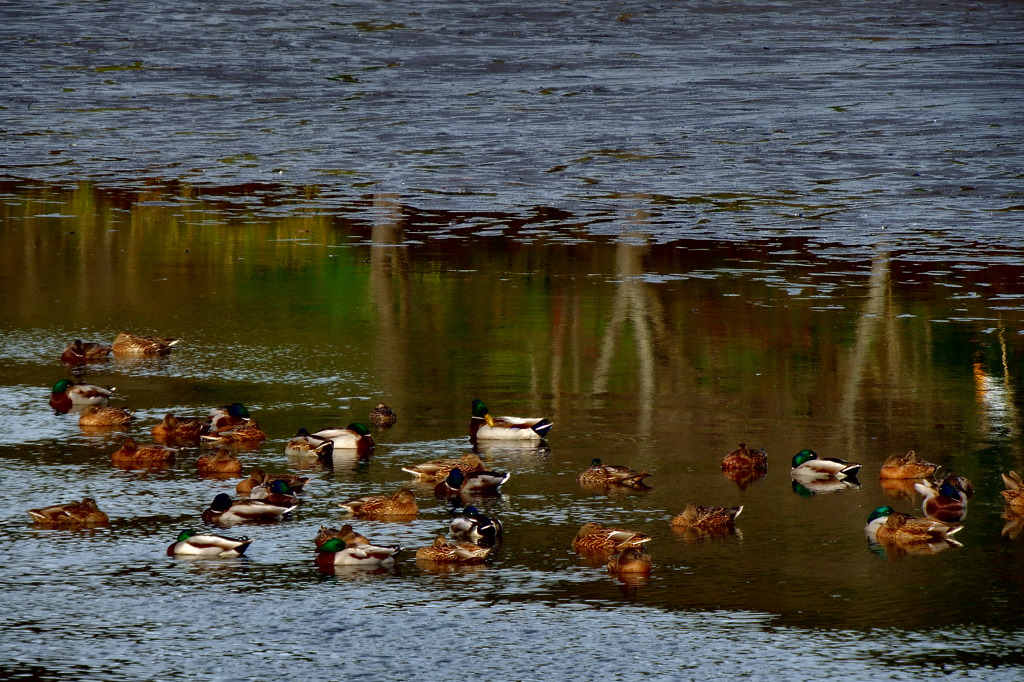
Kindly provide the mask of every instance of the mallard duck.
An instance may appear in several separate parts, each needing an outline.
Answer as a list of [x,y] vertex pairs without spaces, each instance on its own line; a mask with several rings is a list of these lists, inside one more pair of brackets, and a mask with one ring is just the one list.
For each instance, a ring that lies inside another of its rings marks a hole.
[[735,520],[743,510],[743,506],[729,508],[717,507],[706,507],[690,502],[683,511],[671,519],[670,524],[673,528],[704,530],[721,530],[733,528],[735,524]]
[[451,470],[457,467],[462,470],[464,474],[485,470],[484,461],[475,453],[467,453],[457,459],[451,458],[440,458],[418,464],[402,467],[402,471],[412,474],[421,481],[428,482],[443,480],[447,477]]
[[576,535],[572,543],[573,549],[579,552],[605,552],[609,553],[628,548],[640,547],[651,540],[650,536],[644,533],[614,528],[607,528],[597,523],[589,522],[582,526]]
[[148,464],[162,464],[174,461],[178,450],[158,444],[139,445],[131,436],[126,436],[120,448],[111,454],[111,463],[115,465]]
[[606,465],[598,458],[594,458],[589,468],[578,474],[576,481],[582,486],[623,486],[635,488],[648,488],[644,480],[651,475],[646,471],[637,471],[628,467],[619,465]]
[[1001,474],[1005,489],[1001,493],[1009,507],[1015,510],[1024,511],[1024,483],[1019,475],[1015,471],[1011,471],[1007,474]]
[[94,362],[98,362],[106,360],[112,351],[112,347],[106,344],[90,342],[84,342],[79,339],[72,340],[62,353],[60,357],[61,361],[67,365],[79,365]]
[[330,459],[333,453],[334,444],[332,440],[313,435],[305,428],[300,428],[295,436],[289,440],[285,447],[286,456],[303,457],[313,456],[320,460]]
[[941,521],[953,522],[962,520],[966,512],[967,496],[952,483],[945,480],[939,482],[928,480],[915,483],[915,490],[923,496],[921,507],[927,517]]
[[378,495],[374,496],[367,496],[351,500],[340,504],[339,506],[346,509],[356,517],[364,518],[413,517],[417,515],[419,510],[413,492],[406,488],[400,488],[393,494],[389,496]]
[[946,523],[932,519],[915,517],[911,515],[897,512],[890,506],[881,506],[872,511],[868,518],[865,529],[869,536],[873,536],[881,542],[922,542],[927,543],[944,542],[961,545],[950,536],[961,530],[962,525]]
[[244,499],[234,500],[226,493],[220,493],[214,499],[210,507],[203,512],[202,517],[204,522],[212,524],[230,525],[243,522],[272,522],[281,520],[284,515],[294,510],[295,506],[284,506],[261,500]]
[[483,563],[493,549],[463,542],[450,543],[443,534],[437,536],[432,545],[418,549],[416,553],[417,560],[439,563]]
[[79,414],[79,425],[85,427],[124,427],[130,425],[134,417],[131,412],[119,407],[115,407],[95,405],[89,405]]
[[334,449],[354,449],[358,452],[366,452],[375,448],[375,442],[368,428],[362,423],[354,422],[349,424],[344,428],[329,428],[320,430],[312,434],[315,437],[332,440]]
[[228,449],[222,449],[211,455],[206,454],[199,457],[196,462],[197,474],[200,477],[220,476],[225,477],[240,477],[242,472],[242,461]]
[[330,539],[338,539],[344,544],[352,543],[373,544],[366,537],[354,531],[350,524],[345,524],[339,529],[332,528],[321,525],[315,539],[315,544],[318,549]]
[[614,574],[649,575],[652,571],[651,559],[643,547],[627,547],[612,555],[608,560],[607,569],[609,573]]
[[110,523],[107,514],[100,510],[95,500],[91,498],[85,498],[78,502],[73,502],[48,506],[43,508],[31,509],[27,512],[35,524],[42,527],[66,529],[101,526]]
[[255,446],[268,438],[256,420],[251,419],[232,428],[202,435],[201,439],[206,442],[214,442],[227,445]]
[[167,549],[167,556],[185,555],[200,556],[236,557],[242,556],[253,540],[246,537],[235,538],[209,533],[200,533],[192,529],[188,529],[181,532],[175,541]]
[[500,542],[502,535],[502,523],[497,519],[493,519],[483,515],[473,504],[464,508],[462,514],[451,521],[450,528],[453,539],[470,542],[482,546],[491,547]]
[[931,478],[940,467],[936,465],[921,459],[916,454],[912,449],[905,455],[894,454],[888,457],[880,469],[880,479],[902,479]]
[[296,494],[301,493],[305,485],[310,481],[309,477],[305,477],[282,473],[275,473],[269,474],[254,466],[250,472],[249,476],[241,481],[236,486],[236,493],[243,495],[248,495],[255,487],[268,485],[278,480],[284,481],[291,489]]
[[130,333],[122,332],[115,337],[112,348],[114,355],[139,357],[146,356],[164,356],[169,354],[174,346],[179,343],[181,339],[151,337],[135,335]]
[[318,547],[315,562],[320,568],[335,566],[388,566],[394,564],[394,555],[402,549],[400,545],[382,546],[356,541],[346,542],[338,538],[330,538]]
[[435,486],[434,492],[437,497],[451,497],[457,495],[498,495],[501,487],[510,477],[512,473],[492,471],[476,471],[465,475],[460,468],[456,467],[451,470],[446,478]]
[[741,443],[738,447],[724,458],[722,462],[722,471],[767,471],[767,455],[764,449],[749,449],[745,444]]
[[226,406],[217,407],[211,409],[206,420],[209,426],[207,430],[209,434],[215,434],[221,431],[229,430],[249,421],[251,417],[249,411],[243,404],[237,402]]
[[65,413],[70,411],[76,406],[105,405],[109,397],[115,389],[111,387],[106,388],[82,383],[74,383],[67,379],[61,379],[52,386],[49,404],[56,412]]
[[469,431],[471,440],[523,440],[538,441],[545,438],[553,423],[545,418],[524,418],[504,416],[495,418],[490,415],[487,406],[482,400],[474,399],[472,403],[472,414]]
[[858,463],[850,462],[835,458],[819,458],[814,451],[805,449],[796,454],[792,461],[791,475],[796,477],[815,478],[855,479],[862,465]]
[[974,494],[974,487],[970,480],[963,476],[957,474],[951,470],[947,470],[945,476],[941,479],[940,483],[947,483],[952,486],[961,493],[969,500]]
[[262,485],[254,487],[249,496],[250,499],[259,500],[263,500],[281,505],[297,505],[301,502],[295,493],[285,479],[274,479]]
[[393,409],[382,403],[378,403],[375,407],[371,409],[369,416],[370,423],[379,428],[390,428],[397,420],[397,416]]
[[208,424],[200,418],[180,418],[168,412],[161,422],[153,426],[151,432],[154,439],[160,441],[185,442],[194,442],[199,440],[201,435],[208,429]]

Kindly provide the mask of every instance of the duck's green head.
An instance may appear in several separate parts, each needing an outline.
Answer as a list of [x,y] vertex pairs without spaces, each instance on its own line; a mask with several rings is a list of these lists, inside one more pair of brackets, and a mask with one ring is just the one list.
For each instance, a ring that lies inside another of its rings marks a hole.
[[792,468],[796,468],[805,463],[818,458],[816,454],[813,450],[805,449],[794,455],[792,462]]
[[177,542],[184,542],[199,533],[193,529],[186,529],[181,532],[177,538]]
[[463,514],[466,516],[474,516],[480,514],[479,510],[473,505],[467,505],[463,510]]
[[55,394],[64,393],[69,388],[73,385],[73,382],[67,379],[61,379],[55,383],[52,389],[52,393]]
[[943,481],[938,489],[939,494],[951,498],[960,498],[960,493],[956,487],[950,481]]
[[270,492],[276,494],[284,494],[288,495],[292,494],[292,490],[289,484],[285,480],[279,479],[275,479],[271,484],[269,488]]
[[347,429],[361,436],[367,436],[371,435],[371,434],[368,428],[365,424],[357,422],[348,424]]
[[214,499],[211,505],[211,509],[217,512],[227,511],[232,506],[233,502],[229,494],[225,493],[219,493]]
[[451,470],[446,479],[447,485],[456,489],[460,487],[465,480],[465,476],[463,471],[457,467]]
[[318,548],[318,552],[323,553],[333,553],[343,551],[346,547],[345,543],[339,538],[331,538],[325,542]]
[[592,461],[591,466],[594,467],[598,467],[602,465],[602,460],[599,458],[594,458]]
[[250,418],[250,414],[246,407],[242,404],[237,402],[228,406],[228,414],[233,417],[237,418],[248,419]]
[[891,506],[885,505],[886,506],[881,506],[872,511],[867,520],[869,523],[876,519],[887,517],[896,512]]
[[485,403],[479,399],[474,399],[472,402],[472,417],[485,418],[490,413]]

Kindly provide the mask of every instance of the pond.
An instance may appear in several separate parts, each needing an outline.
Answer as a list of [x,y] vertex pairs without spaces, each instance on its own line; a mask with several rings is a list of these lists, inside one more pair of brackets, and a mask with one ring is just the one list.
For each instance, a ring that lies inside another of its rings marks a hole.
[[[49,3],[0,11],[11,101],[0,114],[0,473],[10,500],[1,518],[3,676],[20,679],[252,678],[259,675],[618,679],[654,678],[1020,678],[1024,539],[1003,501],[1001,473],[1024,470],[1021,429],[1024,352],[1024,232],[1020,230],[1022,19],[1015,3],[901,5],[899,17],[867,3],[684,3],[626,8],[597,3],[289,5],[226,2],[189,12],[159,1],[130,17],[112,3]],[[46,405],[51,386],[63,377],[116,388],[110,402],[135,412],[130,434],[144,443],[166,413],[201,417],[215,406],[244,402],[268,439],[236,452],[244,467],[309,475],[300,506],[283,521],[219,530],[254,539],[244,558],[175,559],[164,552],[183,528],[211,529],[199,515],[240,480],[198,477],[196,462],[213,447],[187,444],[167,468],[123,469],[110,464],[126,433],[87,431]],[[498,496],[476,500],[506,531],[486,565],[444,570],[413,557],[450,523],[452,508],[401,467],[472,452],[511,477]],[[884,460],[909,451],[969,478],[976,489],[957,541],[922,553],[870,542],[863,527],[881,504],[922,516],[920,494],[878,479]],[[404,547],[393,569],[320,571],[313,563],[316,530],[348,521],[339,502],[411,487],[421,511],[412,521],[352,520],[372,540]],[[367,457],[336,456],[327,467],[283,454],[294,433],[364,421],[379,401],[399,414]],[[570,544],[587,521],[649,533],[653,571],[648,579],[619,579]],[[121,330],[182,339],[168,356],[64,366],[58,357],[72,338],[110,343]],[[547,416],[555,425],[541,444],[471,443],[467,431],[474,397],[499,414]],[[33,527],[25,510],[92,496],[110,517],[109,527],[72,531]],[[789,460],[803,448],[863,464],[857,481],[826,487],[793,480]],[[674,531],[669,521],[689,503],[743,508],[733,533],[710,536]],[[649,490],[587,490],[575,480],[594,458],[651,472]],[[766,449],[766,475],[733,481],[720,463],[740,442]]]

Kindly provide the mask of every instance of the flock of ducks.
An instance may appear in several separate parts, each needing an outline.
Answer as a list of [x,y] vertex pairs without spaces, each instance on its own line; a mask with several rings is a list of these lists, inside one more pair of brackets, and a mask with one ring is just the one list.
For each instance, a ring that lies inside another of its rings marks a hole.
[[[962,529],[968,502],[975,492],[969,480],[911,453],[888,457],[878,475],[886,490],[913,490],[922,496],[922,518],[898,512],[887,504],[872,510],[864,527],[869,539],[899,554],[962,546],[953,536]],[[416,560],[445,564],[484,563],[503,535],[501,521],[482,514],[470,501],[477,496],[497,495],[511,473],[487,470],[478,454],[468,453],[459,458],[435,459],[401,468],[421,482],[434,483],[435,497],[452,502],[453,516],[447,532],[415,552]],[[229,447],[198,457],[198,475],[242,478],[236,487],[237,498],[221,492],[199,516],[208,526],[277,522],[296,509],[308,478],[285,474],[269,474],[255,468],[243,479],[242,464]],[[169,414],[150,430],[156,443],[141,444],[128,435],[110,460],[117,466],[159,466],[175,460],[176,445],[203,443],[225,446],[258,446],[267,437],[242,403],[213,408],[205,418],[184,418]],[[644,548],[652,537],[645,533],[586,522],[571,542],[576,553],[605,561],[609,572],[622,576],[646,576],[652,572],[651,558]],[[335,566],[389,566],[402,546],[376,544],[346,524],[339,529],[321,526],[315,538],[315,564],[323,569]],[[49,404],[58,413],[78,412],[81,428],[127,428],[134,419],[129,411],[106,404],[115,390],[61,379],[52,388]],[[366,454],[376,446],[369,428],[360,422],[314,432],[302,428],[285,446],[286,455],[330,463],[336,449]],[[808,493],[829,491],[857,485],[861,464],[817,455],[813,450],[803,450],[792,457],[790,472],[794,491]],[[545,418],[493,417],[482,400],[472,400],[469,439],[543,442],[553,424]],[[120,333],[111,346],[74,340],[60,357],[69,366],[101,361],[112,354],[139,357],[166,356],[179,341]],[[391,494],[363,496],[339,504],[355,519],[410,520],[420,512],[413,491],[403,487]],[[167,549],[167,555],[234,557],[243,555],[253,540],[188,528]],[[27,511],[35,525],[66,530],[108,524],[109,518],[90,497],[79,501]],[[743,507],[711,507],[691,503],[669,521],[673,530],[708,535],[732,533]],[[650,473],[595,460],[575,478],[581,487],[592,490],[626,489],[647,490]],[[724,475],[742,485],[766,474],[768,463],[766,451],[741,444],[721,461]],[[1024,517],[1024,481],[1013,471],[1003,475],[1008,519]],[[393,426],[398,416],[381,402],[369,414],[370,423],[381,429]]]

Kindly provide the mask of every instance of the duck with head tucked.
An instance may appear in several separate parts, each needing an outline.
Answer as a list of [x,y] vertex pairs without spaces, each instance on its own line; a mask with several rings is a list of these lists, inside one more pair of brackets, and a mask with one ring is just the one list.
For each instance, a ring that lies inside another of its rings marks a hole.
[[380,402],[375,407],[371,409],[369,416],[369,420],[371,424],[381,429],[390,428],[397,420],[397,416],[394,410],[385,404]]
[[131,412],[120,407],[89,405],[83,409],[79,416],[79,425],[83,427],[98,427],[102,428],[119,427],[123,428],[129,426],[134,418]]
[[891,507],[887,505],[879,507],[872,511],[868,518],[865,530],[868,535],[883,543],[947,543],[957,546],[961,544],[951,537],[962,529],[961,525],[948,523],[928,518],[920,518],[897,512]]
[[483,563],[492,551],[492,548],[479,546],[471,543],[461,542],[449,542],[443,534],[439,534],[432,545],[418,549],[416,553],[416,560],[435,563],[456,564],[464,564]]
[[579,485],[589,488],[602,488],[620,486],[638,489],[650,489],[644,480],[651,475],[646,471],[638,471],[622,465],[609,465],[603,464],[601,458],[594,458],[588,468],[579,474],[576,479]]
[[289,440],[285,447],[285,455],[292,457],[306,458],[313,457],[321,461],[330,461],[333,454],[334,442],[330,439],[312,435],[305,427],[299,429],[296,435]]
[[229,429],[223,429],[215,433],[209,433],[201,436],[201,440],[224,445],[237,445],[243,447],[256,447],[268,438],[256,420],[251,419]]
[[310,479],[306,477],[283,473],[267,473],[257,467],[253,467],[248,477],[239,482],[236,486],[236,492],[240,495],[249,495],[256,487],[267,486],[278,480],[285,482],[294,493],[301,493],[305,485],[309,483]]
[[727,531],[735,528],[735,520],[743,510],[743,506],[729,508],[701,506],[691,502],[685,507],[683,511],[671,519],[670,524],[673,528],[712,531]]
[[767,455],[764,449],[750,449],[744,443],[740,443],[737,448],[725,457],[722,462],[722,470],[727,472],[736,471],[747,471],[760,472],[767,471]]
[[213,434],[232,429],[249,421],[251,416],[247,408],[241,403],[236,402],[229,405],[213,408],[210,411],[206,420],[208,424],[207,433]]
[[164,356],[169,355],[173,347],[179,343],[181,339],[151,337],[136,335],[122,331],[116,337],[113,343],[112,350],[115,356],[142,357]]
[[606,565],[608,572],[614,575],[625,575],[648,576],[652,571],[652,564],[650,556],[641,545],[640,547],[627,547],[613,554]]
[[197,475],[201,478],[236,478],[241,476],[242,468],[242,461],[228,449],[223,448],[212,454],[205,454],[199,457],[196,462]]
[[861,464],[836,458],[821,458],[812,450],[805,449],[796,454],[792,461],[791,476],[801,478],[815,479],[834,478],[838,480],[855,479],[861,468]]
[[434,492],[437,497],[472,496],[492,496],[500,494],[500,487],[509,480],[512,473],[492,471],[476,471],[465,475],[460,468],[456,467],[451,470],[446,478],[435,486]]
[[84,342],[79,339],[72,340],[62,353],[60,359],[64,364],[73,366],[96,362],[99,362],[107,360],[112,350],[111,346],[106,344],[91,342]]
[[173,462],[178,450],[158,444],[150,444],[140,445],[130,436],[126,436],[120,448],[111,454],[111,463],[116,466],[128,466],[139,465],[148,466],[153,465],[157,466]]
[[498,519],[489,517],[483,514],[472,504],[464,508],[462,514],[454,518],[450,524],[451,536],[457,540],[469,542],[483,547],[493,547],[501,540],[503,528],[501,523]]
[[318,549],[330,539],[337,539],[341,540],[343,544],[354,543],[372,544],[368,538],[356,532],[350,524],[345,524],[339,529],[321,525],[318,532],[315,537],[315,544]]
[[264,523],[280,521],[284,516],[295,509],[294,505],[288,506],[276,504],[262,500],[242,499],[233,501],[228,493],[221,493],[216,496],[208,509],[203,512],[202,517],[203,521],[211,524],[230,525],[246,522],[260,522]]
[[354,450],[358,453],[365,453],[371,451],[375,446],[374,439],[365,424],[357,422],[349,423],[345,428],[329,428],[320,430],[312,434],[315,437],[332,441],[334,450]]
[[595,553],[608,554],[628,548],[634,548],[641,547],[652,539],[648,534],[622,529],[605,527],[598,523],[588,522],[581,527],[573,540],[572,545],[574,550],[581,553]]
[[1024,513],[1024,482],[1018,474],[1012,470],[1007,473],[1001,474],[1005,489],[1001,493],[1009,509],[1018,512]]
[[246,537],[236,538],[210,533],[200,533],[193,529],[186,529],[179,534],[176,541],[167,548],[167,556],[174,556],[241,557],[253,541]]
[[527,418],[504,416],[495,418],[491,416],[486,405],[482,400],[474,399],[472,403],[472,413],[469,432],[471,440],[515,440],[540,441],[544,439],[553,425],[551,421],[545,418]]
[[915,490],[923,496],[921,507],[927,517],[944,522],[959,522],[965,517],[968,498],[964,491],[948,480],[937,481],[925,480],[914,484]]
[[370,518],[386,520],[406,520],[415,517],[419,511],[414,493],[406,488],[400,488],[390,496],[376,495],[366,496],[338,504],[358,518]]
[[880,478],[897,480],[904,479],[929,478],[933,476],[940,466],[926,461],[917,456],[915,451],[911,450],[906,455],[895,454],[888,457],[883,464],[880,471]]
[[402,471],[412,474],[420,481],[426,482],[441,481],[445,480],[453,468],[460,468],[464,474],[470,474],[474,472],[485,470],[484,461],[475,453],[467,453],[458,458],[440,458],[417,464],[402,467]]
[[108,525],[109,521],[107,514],[100,510],[94,498],[85,498],[78,502],[73,502],[48,506],[43,508],[31,509],[27,512],[35,525],[46,528],[65,529],[85,528]]
[[49,404],[56,412],[66,413],[77,407],[81,408],[91,405],[106,405],[110,396],[115,391],[113,387],[103,387],[81,383],[75,383],[67,379],[61,379],[53,385],[49,399]]
[[201,436],[208,428],[208,424],[203,419],[178,417],[171,413],[167,413],[161,422],[152,427],[151,432],[154,439],[162,442],[183,443],[194,443],[199,441]]

